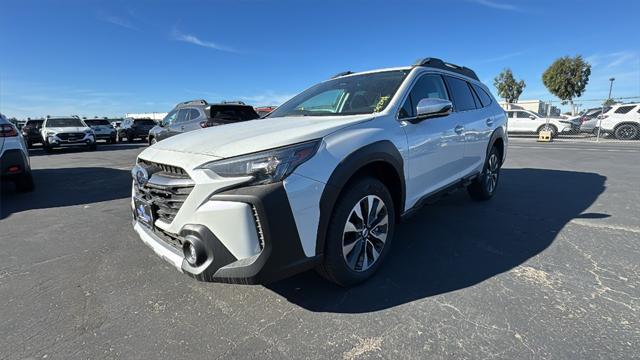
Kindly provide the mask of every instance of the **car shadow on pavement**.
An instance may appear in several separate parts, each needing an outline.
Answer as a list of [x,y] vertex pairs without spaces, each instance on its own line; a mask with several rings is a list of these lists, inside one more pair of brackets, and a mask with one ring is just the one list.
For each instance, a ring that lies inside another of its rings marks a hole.
[[17,193],[11,183],[3,181],[0,185],[0,220],[6,218],[12,214],[27,210],[63,207],[67,206],[87,204],[129,197],[131,196],[131,176],[130,171],[99,167],[80,167],[76,168],[38,169],[32,170],[35,186],[35,191],[27,193]]
[[499,188],[495,197],[487,202],[473,202],[464,191],[459,191],[423,208],[412,217],[398,226],[392,249],[378,273],[368,281],[350,289],[340,288],[324,280],[312,271],[268,285],[270,289],[305,309],[318,312],[355,313],[378,311],[428,297],[469,287],[514,268],[545,250],[555,239],[561,229],[574,218],[602,218],[610,215],[582,213],[604,192],[606,177],[593,173],[524,168],[524,169],[502,169]]
[[[74,153],[91,152],[88,150],[84,147],[75,147],[59,148],[53,149],[50,153],[46,153],[42,147],[36,147],[29,149],[29,157],[57,155],[61,155],[70,153]],[[135,149],[144,147],[149,146],[144,142],[138,142],[134,143],[129,143],[107,144],[98,143],[96,150],[92,151],[93,152],[96,153],[107,151],[113,151]]]

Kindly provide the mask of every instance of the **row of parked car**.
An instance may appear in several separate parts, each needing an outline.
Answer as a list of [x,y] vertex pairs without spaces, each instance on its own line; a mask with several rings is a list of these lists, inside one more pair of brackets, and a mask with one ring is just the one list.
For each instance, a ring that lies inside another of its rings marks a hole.
[[261,117],[259,110],[264,116],[276,107],[254,108],[242,102],[226,102],[214,104],[210,104],[203,100],[194,100],[180,103],[160,122],[147,118],[129,118],[113,120],[106,119],[82,119],[76,116],[48,116],[43,119],[29,119],[21,129],[27,147],[31,148],[36,144],[42,144],[44,150],[48,152],[55,148],[71,146],[83,146],[90,150],[95,149],[97,140],[103,140],[109,144],[126,141],[130,142],[141,140],[152,144],[158,141],[177,134],[203,128],[242,121],[254,120]]
[[578,116],[569,118],[547,117],[532,111],[522,109],[506,110],[508,118],[508,133],[539,133],[543,131],[550,131],[553,138],[559,134],[572,134],[585,133],[603,136],[612,136],[620,140],[632,140],[640,138],[640,103],[630,103],[626,104],[618,104],[611,106],[588,109]]

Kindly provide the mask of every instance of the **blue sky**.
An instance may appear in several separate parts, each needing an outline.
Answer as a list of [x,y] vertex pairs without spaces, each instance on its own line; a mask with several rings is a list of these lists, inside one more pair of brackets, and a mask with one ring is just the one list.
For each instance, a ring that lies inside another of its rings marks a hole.
[[[544,88],[540,74],[559,56],[582,54],[592,65],[592,75],[583,99],[606,98],[608,89],[608,77],[615,76],[613,96],[640,96],[640,29],[638,25],[639,1],[461,0],[437,1],[334,1],[330,0],[306,1],[229,0],[209,1],[95,1],[3,0],[0,6],[0,111],[10,117],[77,114],[84,116],[120,116],[127,112],[167,112],[179,101],[198,98],[214,101],[240,99],[255,105],[278,104],[307,87],[336,73],[347,70],[355,71],[412,64],[417,58],[432,56],[473,68],[493,91],[492,79],[506,66],[528,84],[521,99],[554,99]],[[593,107],[598,103],[583,101],[584,106]]]

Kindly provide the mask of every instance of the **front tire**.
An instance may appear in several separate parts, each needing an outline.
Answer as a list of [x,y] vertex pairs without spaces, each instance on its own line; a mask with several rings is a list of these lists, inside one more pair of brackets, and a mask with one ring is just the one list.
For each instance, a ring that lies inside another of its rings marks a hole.
[[344,287],[348,287],[363,282],[372,276],[378,269],[388,253],[393,237],[395,226],[395,208],[390,192],[383,183],[374,178],[366,177],[353,183],[344,190],[335,206],[328,227],[323,262],[317,270],[321,275],[330,281]]
[[552,139],[556,137],[558,133],[558,129],[553,125],[551,125],[545,124],[538,129],[538,135],[540,135],[540,132],[545,131],[550,131],[551,133],[551,137]]
[[467,188],[468,192],[472,199],[480,201],[484,201],[493,197],[497,188],[501,165],[501,158],[500,151],[494,146],[487,157],[483,170],[480,176],[471,183]]

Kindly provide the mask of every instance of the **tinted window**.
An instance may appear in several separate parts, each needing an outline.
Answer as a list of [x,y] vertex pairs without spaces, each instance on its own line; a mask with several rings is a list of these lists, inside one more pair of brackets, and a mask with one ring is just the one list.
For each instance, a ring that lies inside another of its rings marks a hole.
[[447,84],[453,99],[454,111],[464,111],[476,109],[473,94],[472,94],[468,84],[466,81],[460,79],[447,76]]
[[149,119],[138,119],[134,121],[136,124],[137,125],[141,125],[143,126],[148,125],[146,126],[150,125],[154,126],[155,124],[155,122],[153,120]]
[[473,84],[472,83],[473,88],[479,99],[483,107],[484,107],[488,106],[491,102],[491,96],[481,87],[477,85]]
[[253,108],[246,106],[212,106],[210,112],[211,110],[211,116],[214,120],[229,121],[243,121],[255,119],[260,118]]
[[43,121],[44,120],[39,120],[41,121],[27,121],[25,125],[23,126],[26,128],[41,128]]
[[621,106],[617,109],[616,109],[614,113],[621,114],[625,114],[632,110],[635,106],[636,105],[633,105],[629,106]]
[[195,119],[199,117],[200,115],[199,111],[196,109],[190,109],[189,111],[190,113],[189,120]]
[[46,125],[48,127],[83,127],[85,126],[80,119],[76,118],[61,118],[57,119],[48,119]]
[[426,98],[436,98],[448,100],[449,98],[443,81],[440,75],[430,74],[421,76],[415,84],[405,102],[400,110],[399,118],[411,117],[415,116],[415,109],[419,101]]
[[531,114],[525,112],[521,112],[521,111],[516,113],[517,116],[515,117],[520,118],[530,118]]
[[107,120],[102,119],[98,119],[96,120],[85,120],[85,123],[90,126],[106,125],[110,125],[110,122]]
[[176,121],[178,123],[186,121],[188,118],[188,114],[189,116],[190,109],[180,109],[178,112],[177,118]]

